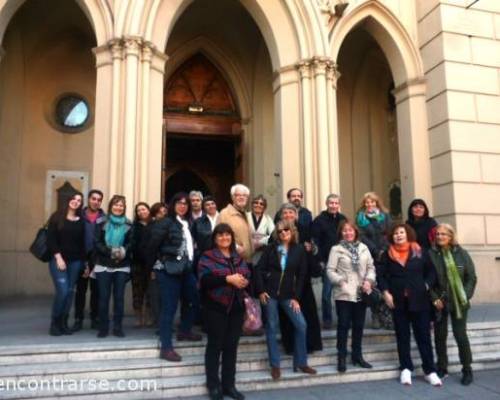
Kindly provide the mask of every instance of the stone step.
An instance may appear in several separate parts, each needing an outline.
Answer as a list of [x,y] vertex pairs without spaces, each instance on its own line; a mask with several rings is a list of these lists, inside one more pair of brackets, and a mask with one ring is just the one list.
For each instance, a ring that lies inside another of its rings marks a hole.
[[[204,359],[202,355],[184,355],[182,363],[170,363],[159,359],[157,350],[154,357],[134,359],[84,360],[68,362],[42,363],[34,364],[0,366],[0,379],[6,380],[20,377],[37,380],[49,378],[55,376],[66,379],[139,379],[155,377],[177,377],[196,374],[202,374],[204,370]],[[364,347],[364,358],[371,363],[378,362],[387,362],[397,366],[397,352],[395,343],[381,343]],[[238,360],[238,371],[253,371],[264,370],[268,368],[268,357],[266,352],[247,352],[239,351]],[[471,338],[471,346],[474,354],[488,353],[500,350],[500,336],[489,338]],[[313,366],[332,365],[336,363],[337,351],[333,348],[327,348],[323,351],[315,353],[309,356],[309,364]],[[458,351],[454,340],[449,340],[449,355],[455,355]],[[283,366],[292,367],[292,357],[283,355]],[[418,352],[414,343],[412,343],[413,356],[418,358]]]
[[[81,387],[69,388],[62,390],[39,390],[35,392],[6,390],[2,392],[2,399],[44,399],[44,400],[65,398],[70,399],[114,400],[135,399],[158,399],[182,397],[188,397],[205,394],[205,376],[201,373],[188,376],[174,377],[150,378],[149,387],[156,390],[135,391],[130,389],[119,390],[117,385],[125,383],[116,379],[108,382],[109,386],[113,390],[107,390],[93,388],[90,382],[83,383]],[[237,385],[240,390],[245,391],[264,390],[325,384],[330,384],[398,378],[399,374],[397,367],[393,364],[385,362],[376,362],[372,370],[361,369],[348,366],[347,372],[340,375],[332,364],[317,367],[319,374],[312,376],[294,372],[288,367],[283,366],[282,373],[282,379],[276,382],[272,381],[268,370],[250,371],[238,371],[237,378]],[[479,355],[475,354],[474,370],[500,368],[500,352],[487,352]],[[457,372],[460,368],[457,355],[451,355],[449,372]],[[421,375],[421,371],[416,370],[417,374]],[[139,382],[134,382],[136,389]],[[144,382],[145,388],[148,383]]]
[[[143,340],[126,339],[122,340],[111,337],[97,342],[51,344],[38,346],[34,345],[24,346],[0,346],[0,365],[33,364],[51,362],[82,361],[120,359],[155,358],[158,354],[159,343],[157,339]],[[488,338],[500,336],[500,323],[477,323],[469,325],[468,333],[470,338]],[[372,344],[389,343],[395,343],[394,333],[390,331],[366,329],[364,336],[364,345],[368,346]],[[243,352],[266,352],[265,337],[242,337],[239,348]],[[205,341],[194,343],[181,342],[176,344],[176,348],[183,356],[204,354]],[[336,331],[323,331],[324,348],[335,347]]]

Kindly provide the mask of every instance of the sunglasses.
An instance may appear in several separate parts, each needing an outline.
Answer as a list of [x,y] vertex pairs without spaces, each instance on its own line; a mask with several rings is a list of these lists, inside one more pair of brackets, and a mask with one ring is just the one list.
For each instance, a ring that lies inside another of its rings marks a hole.
[[277,233],[280,234],[284,232],[288,232],[291,230],[288,228],[285,228],[277,230]]
[[264,206],[264,203],[260,201],[255,201],[257,202],[253,202],[253,205],[257,205]]

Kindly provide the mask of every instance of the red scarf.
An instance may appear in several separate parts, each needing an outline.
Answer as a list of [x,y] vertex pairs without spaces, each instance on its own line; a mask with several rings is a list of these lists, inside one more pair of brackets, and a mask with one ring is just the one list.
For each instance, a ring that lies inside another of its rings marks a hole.
[[394,261],[398,262],[401,266],[405,267],[408,260],[411,254],[417,254],[417,255],[421,253],[421,249],[417,242],[406,242],[402,244],[394,244],[390,245],[388,252],[389,257]]

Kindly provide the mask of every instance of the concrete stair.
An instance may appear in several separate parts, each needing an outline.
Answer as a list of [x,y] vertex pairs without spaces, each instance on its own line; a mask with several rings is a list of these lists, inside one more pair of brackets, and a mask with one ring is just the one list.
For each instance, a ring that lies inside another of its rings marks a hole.
[[[176,348],[183,357],[182,363],[169,363],[158,358],[158,340],[109,339],[94,342],[50,344],[46,345],[0,346],[0,399],[52,399],[64,397],[68,399],[153,399],[195,396],[206,393],[204,385],[204,343],[179,343]],[[318,375],[312,376],[293,372],[291,356],[282,356],[282,379],[276,382],[270,379],[265,337],[243,337],[240,343],[237,370],[237,385],[240,390],[247,391],[310,385],[328,384],[396,378],[399,374],[395,338],[392,332],[366,329],[364,339],[364,358],[375,366],[370,370],[352,367],[348,360],[347,373],[339,374],[336,369],[335,331],[323,332],[324,350],[309,356],[309,364],[318,369]],[[500,368],[500,322],[469,323],[469,334],[474,360],[473,370]],[[16,380],[46,382],[54,379],[66,381],[65,389],[13,390],[6,385]],[[449,346],[450,372],[459,371],[458,353],[450,328]],[[413,354],[415,365],[419,364],[418,352],[413,344]],[[107,380],[108,387],[94,387],[99,380]],[[137,390],[141,379],[144,390]]]

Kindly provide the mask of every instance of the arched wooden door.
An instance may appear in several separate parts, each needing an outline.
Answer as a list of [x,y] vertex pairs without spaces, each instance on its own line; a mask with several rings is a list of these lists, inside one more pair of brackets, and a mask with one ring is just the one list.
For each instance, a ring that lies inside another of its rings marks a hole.
[[219,70],[203,55],[203,54],[198,53],[183,63],[171,76],[165,86],[164,104],[165,142],[163,170],[164,195],[165,201],[171,194],[172,189],[168,187],[173,172],[182,169],[191,171],[205,183],[206,187],[188,187],[190,182],[186,181],[185,190],[205,190],[217,199],[219,207],[223,207],[229,199],[229,188],[236,181],[242,180],[242,165],[240,151],[241,136],[242,134],[240,116],[230,87]]

